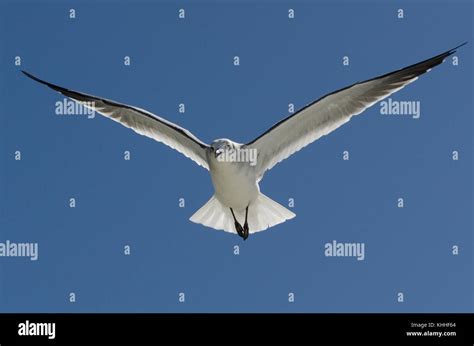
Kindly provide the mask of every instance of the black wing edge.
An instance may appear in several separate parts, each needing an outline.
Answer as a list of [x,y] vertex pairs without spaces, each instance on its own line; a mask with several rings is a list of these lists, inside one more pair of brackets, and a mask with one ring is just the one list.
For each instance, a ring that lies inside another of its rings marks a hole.
[[457,49],[467,44],[468,40],[458,46],[436,56],[414,64],[370,79],[354,83],[348,86],[329,93],[310,103],[300,109],[292,114],[276,123],[266,131],[250,142],[244,145],[249,146],[282,124],[318,102],[329,96],[350,88],[356,85],[378,79],[384,78],[397,73],[404,73],[401,75],[407,79],[419,76],[425,73],[432,68],[442,63],[445,58],[455,53]]
[[170,128],[180,133],[188,138],[197,144],[204,149],[209,148],[206,144],[197,140],[189,135],[186,130],[169,122],[165,121],[156,117],[149,113],[131,106],[130,106],[113,101],[82,93],[67,89],[40,79],[29,73],[23,70],[20,71],[27,76],[35,81],[47,86],[52,89],[68,97],[79,99],[81,101],[85,101],[96,100],[113,106],[125,108],[138,112],[143,115],[155,121],[157,121]]

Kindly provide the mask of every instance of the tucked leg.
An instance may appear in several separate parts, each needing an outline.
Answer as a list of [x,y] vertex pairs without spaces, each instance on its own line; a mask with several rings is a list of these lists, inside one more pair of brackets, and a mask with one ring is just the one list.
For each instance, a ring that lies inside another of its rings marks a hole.
[[235,228],[237,232],[240,237],[244,238],[244,241],[246,238],[244,236],[244,231],[241,225],[237,220],[234,213],[232,208],[230,208],[232,215],[234,219]]
[[246,207],[245,220],[243,228],[243,239],[246,240],[248,238],[249,234],[249,229],[247,220],[248,214],[248,206]]

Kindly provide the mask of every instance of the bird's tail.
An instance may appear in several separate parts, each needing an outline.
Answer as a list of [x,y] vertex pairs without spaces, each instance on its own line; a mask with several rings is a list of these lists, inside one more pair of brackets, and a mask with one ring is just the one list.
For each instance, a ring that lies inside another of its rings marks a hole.
[[[284,222],[297,216],[292,212],[266,196],[260,193],[256,200],[250,204],[248,211],[248,217],[249,233],[253,233],[265,230],[268,228]],[[209,201],[190,217],[190,221],[201,224],[219,230],[223,230],[227,232],[236,233],[233,216],[229,208],[221,204],[214,194]],[[243,225],[245,220],[245,210],[233,210],[238,221]]]

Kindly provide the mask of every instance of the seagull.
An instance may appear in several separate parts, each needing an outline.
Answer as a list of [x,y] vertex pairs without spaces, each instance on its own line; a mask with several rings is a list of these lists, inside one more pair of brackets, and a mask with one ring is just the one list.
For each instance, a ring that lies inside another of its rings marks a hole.
[[245,240],[253,233],[265,230],[295,217],[294,213],[271,199],[260,192],[259,184],[265,173],[277,164],[318,139],[332,132],[371,106],[418,79],[422,75],[441,63],[467,42],[431,58],[392,72],[348,86],[328,94],[312,102],[275,124],[265,132],[250,142],[243,144],[224,138],[214,140],[209,146],[187,130],[143,109],[65,88],[42,80],[25,71],[21,71],[28,77],[47,86],[65,96],[100,114],[117,122],[141,135],[148,137],[171,147],[209,171],[215,192],[210,200],[206,203],[190,217],[190,221],[215,229],[237,234]]

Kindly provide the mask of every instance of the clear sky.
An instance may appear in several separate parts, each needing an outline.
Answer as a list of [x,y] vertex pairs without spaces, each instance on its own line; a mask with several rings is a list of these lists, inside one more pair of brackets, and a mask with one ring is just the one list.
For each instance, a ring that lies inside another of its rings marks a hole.
[[[471,1],[290,1],[165,1],[50,1],[34,2],[1,0],[0,4],[0,213],[0,242],[38,242],[38,260],[19,257],[0,257],[0,312],[446,312],[473,311],[472,116],[473,7]],[[379,103],[344,126],[276,166],[260,184],[263,193],[285,206],[292,197],[296,218],[242,241],[238,236],[197,225],[187,219],[214,194],[208,173],[187,158],[106,118],[55,114],[55,103],[64,98],[20,74],[21,68],[61,86],[144,108],[185,127],[206,142],[223,137],[246,143],[288,114],[289,102],[297,109],[331,91],[421,61],[466,41],[470,42],[457,52],[458,66],[450,59],[394,96],[391,100],[420,102],[420,118],[407,115],[382,115]],[[325,256],[325,244],[333,241],[364,244],[365,258]],[[185,9],[185,19],[178,19],[179,8]],[[179,292],[185,293],[185,303],[178,302]],[[288,9],[294,9],[295,19],[288,19]],[[131,151],[131,160],[124,160],[124,151]],[[233,66],[234,56],[240,57],[240,66]],[[185,103],[185,113],[179,113],[178,104]],[[74,304],[69,301],[71,291],[77,296]],[[399,8],[404,9],[404,18],[397,18]],[[70,208],[69,199],[75,198],[76,208]],[[125,245],[130,245],[130,255],[123,254]],[[349,66],[343,66],[343,56],[349,57]],[[343,151],[349,151],[349,161],[343,160]],[[179,207],[179,198],[186,200],[184,209]],[[21,160],[15,160],[15,151],[21,151]],[[398,199],[403,197],[404,207],[398,208]],[[124,65],[125,56],[130,56],[130,66]],[[459,159],[453,161],[453,151],[458,151]],[[75,18],[70,18],[70,9],[75,9]],[[233,254],[237,244],[241,254]]]

